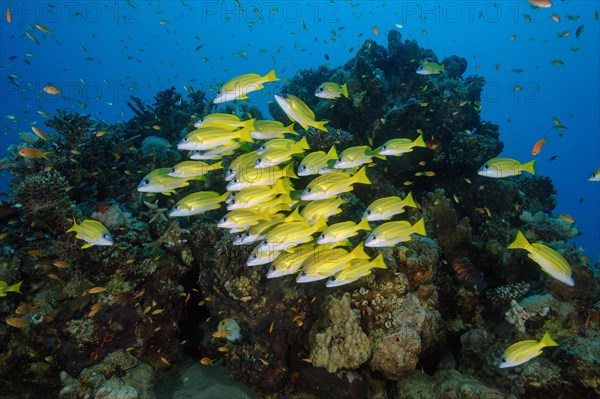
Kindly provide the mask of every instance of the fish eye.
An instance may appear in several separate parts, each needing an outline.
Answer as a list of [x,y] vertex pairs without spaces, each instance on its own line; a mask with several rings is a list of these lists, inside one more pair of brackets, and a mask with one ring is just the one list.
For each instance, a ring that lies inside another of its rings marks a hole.
[[252,259],[256,259],[259,257],[255,254],[253,254],[251,255]]
[[234,183],[238,183],[240,181],[238,179],[234,179],[233,181]]
[[484,165],[484,169],[489,169],[489,165],[485,164],[487,165]]
[[225,218],[224,216],[221,220],[222,222],[226,222],[227,220],[226,216]]
[[231,200],[230,204],[234,204],[237,202],[235,200]]
[[186,137],[182,140],[186,142],[188,141],[188,138]]
[[301,276],[305,276],[308,274],[304,271],[300,273]]
[[263,144],[259,149],[262,151],[264,151],[266,148],[265,144],[264,146]]
[[175,209],[179,209],[180,207],[181,206],[177,205],[173,208]]
[[108,239],[108,235],[107,234],[103,234],[102,237],[106,239]]
[[306,170],[306,166],[302,165],[303,166],[300,166],[299,170]]
[[319,87],[319,89],[317,89],[321,92],[325,90],[324,89],[323,87]]
[[175,173],[175,168],[171,168],[170,172],[173,173]]
[[144,182],[144,184],[150,184],[150,180],[149,179],[145,179]]
[[320,237],[322,239],[326,238],[325,237],[325,234],[321,234]]
[[306,191],[310,193],[311,191],[312,193],[312,189],[311,188],[307,188]]
[[377,239],[377,236],[372,236],[372,239],[375,240]]
[[387,147],[385,145],[380,148],[383,150],[385,150]]
[[371,215],[371,211],[369,210],[367,210],[366,213],[367,215]]
[[277,270],[276,266],[272,265],[270,269],[273,271],[276,271]]
[[257,163],[261,163],[262,161],[261,157],[260,159],[259,157],[257,160]]

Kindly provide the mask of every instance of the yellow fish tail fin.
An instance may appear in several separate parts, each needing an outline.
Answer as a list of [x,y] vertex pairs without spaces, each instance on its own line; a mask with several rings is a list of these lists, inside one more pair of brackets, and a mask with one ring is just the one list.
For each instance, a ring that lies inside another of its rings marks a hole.
[[315,228],[315,232],[319,232],[324,231],[327,227],[327,222],[326,224],[327,219],[325,217],[321,216],[317,219],[317,220],[313,226]]
[[47,159],[45,160],[49,160],[48,155],[51,153],[49,152],[42,152],[42,158]]
[[74,216],[73,217],[73,224],[71,228],[70,228],[65,232],[69,233],[68,232],[76,231],[76,228],[78,225]]
[[272,82],[280,80],[276,75],[276,73],[274,69],[273,69],[263,77],[265,82]]
[[293,178],[297,179],[298,177],[294,171],[293,167],[294,165],[293,163],[289,163],[283,170],[283,176],[286,177]]
[[293,123],[286,127],[285,132],[289,134],[295,135],[299,135],[298,134],[294,129],[294,123]]
[[402,201],[404,206],[406,206],[414,208],[418,208],[418,206],[416,202],[414,201],[413,197],[412,192],[409,192],[407,196],[405,197],[403,201]]
[[245,127],[239,130],[239,138],[241,141],[250,142],[254,142],[254,141],[250,134],[251,130],[251,129]]
[[283,204],[288,206],[288,211],[295,203],[295,202],[291,197],[291,193],[287,192],[285,192],[279,197],[282,203]]
[[346,259],[370,259],[370,257],[364,250],[364,245],[362,242],[359,244],[348,254],[349,258]]
[[255,128],[255,123],[256,119],[254,118],[253,118],[243,121],[243,127],[247,128],[251,130],[254,130]]
[[522,165],[523,167],[523,171],[525,171],[534,175],[535,175],[534,164],[535,164],[535,160],[533,160],[531,161],[526,163]]
[[17,283],[10,286],[6,288],[6,291],[8,291],[16,293],[21,293],[20,288],[23,282],[24,281],[21,281]]
[[507,249],[525,249],[530,246],[530,244],[525,237],[519,230],[515,239],[512,243],[508,245]]
[[81,248],[84,249],[88,248],[93,246],[94,245],[90,243],[87,243],[83,244]]
[[307,141],[306,136],[303,136],[301,140],[296,143],[295,146],[299,149],[306,150],[310,149],[310,147]]
[[288,193],[287,186],[286,188],[285,181],[287,180],[281,179],[280,179],[271,187],[271,191],[277,194],[283,194]]
[[223,167],[222,165],[222,161],[219,161],[214,164],[210,165],[211,170],[213,170],[222,169]]
[[330,121],[314,121],[314,123],[312,126],[317,129],[320,130],[327,132],[329,131],[325,128],[325,125]]
[[441,67],[441,72],[445,72],[445,64],[442,64]]
[[384,155],[380,155],[379,152],[379,147],[378,149],[372,150],[367,151],[366,154],[370,156],[385,160],[386,160],[386,156]]
[[228,198],[231,193],[228,191],[226,191],[226,192],[218,197],[218,201],[219,203],[223,202]]
[[546,332],[540,342],[541,343],[543,347],[555,346],[559,346],[559,344],[554,341],[551,337],[549,333],[550,332]]
[[341,93],[344,97],[348,98],[349,94],[348,96],[347,84],[346,83],[341,86]]
[[379,254],[371,263],[372,263],[372,267],[375,268],[387,269],[387,266],[384,261],[383,254]]
[[425,223],[424,218],[421,218],[419,221],[412,226],[413,232],[414,233],[424,236],[427,236],[425,227]]
[[335,146],[333,145],[330,149],[326,155],[326,158],[327,160],[336,159],[338,158],[337,152]]
[[364,166],[352,177],[355,183],[370,184],[371,184],[371,182],[368,177],[366,173],[366,169]]
[[300,215],[299,210],[301,208],[297,207],[296,207],[293,212],[284,219],[285,222],[304,221],[306,220]]
[[367,219],[365,217],[364,219],[360,219],[362,220],[357,224],[357,230],[363,230],[370,231],[371,229]]
[[422,135],[419,135],[412,143],[414,148],[415,147],[427,147],[427,144],[425,143],[423,138]]

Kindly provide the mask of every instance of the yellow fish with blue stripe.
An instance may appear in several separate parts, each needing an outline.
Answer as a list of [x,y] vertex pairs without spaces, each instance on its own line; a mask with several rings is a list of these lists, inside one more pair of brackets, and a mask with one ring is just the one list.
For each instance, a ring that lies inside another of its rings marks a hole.
[[169,195],[179,188],[189,186],[189,179],[201,179],[202,177],[185,178],[175,177],[169,175],[171,168],[160,168],[154,170],[146,175],[137,186],[137,190],[141,192],[161,193],[165,195]]
[[313,239],[312,235],[317,232],[322,231],[327,227],[325,220],[321,218],[312,225],[305,221],[292,222],[279,225],[269,232],[261,243],[256,247],[260,251],[269,251],[273,252],[278,251],[285,251],[301,244],[307,243]]
[[0,297],[4,297],[8,295],[6,294],[9,292],[17,293],[21,294],[20,288],[23,282],[23,281],[13,284],[9,286],[7,282],[0,280]]
[[204,162],[198,161],[184,161],[177,164],[169,171],[168,175],[174,177],[187,178],[203,176],[209,172],[215,170],[222,168],[222,163],[218,162],[213,164],[208,164]]
[[318,174],[320,175],[333,172],[331,165],[338,157],[335,146],[332,146],[328,152],[320,151],[313,152],[308,154],[302,159],[298,168],[298,176],[306,176]]
[[347,84],[340,85],[336,83],[332,82],[324,82],[316,89],[315,94],[316,97],[327,99],[336,99],[342,96],[348,98]]
[[497,178],[501,178],[520,175],[523,172],[527,172],[535,175],[534,165],[536,160],[533,160],[524,164],[514,159],[508,158],[494,158],[489,160],[479,169],[477,173],[482,176]]
[[385,160],[387,158],[383,155],[381,155],[376,152],[372,150],[370,146],[356,146],[345,149],[340,155],[338,159],[334,163],[332,167],[335,169],[349,169],[361,166],[372,162],[372,158],[375,157]]
[[226,201],[228,205],[226,210],[245,209],[253,207],[272,200],[279,195],[288,194],[291,190],[291,188],[288,180],[284,179],[280,179],[274,185],[267,187],[264,186],[248,187],[241,190],[230,194]]
[[218,209],[220,206],[221,202],[225,201],[229,194],[228,192],[227,192],[220,196],[217,192],[207,191],[201,191],[186,196],[177,202],[176,204],[169,213],[168,216],[173,217],[183,217],[190,216],[207,212],[211,210]]
[[203,151],[212,150],[224,145],[234,140],[237,140],[247,142],[252,142],[254,141],[250,135],[251,127],[243,127],[235,130],[225,127],[216,127],[204,125],[188,133],[177,145],[178,150],[190,150]]
[[275,70],[272,70],[264,76],[257,74],[247,74],[235,77],[225,83],[221,88],[213,102],[215,104],[236,100],[244,100],[248,99],[248,93],[259,90],[264,89],[264,83],[270,83],[280,80],[276,75]]
[[263,169],[247,168],[239,172],[226,186],[227,190],[232,191],[239,191],[245,188],[255,186],[270,186],[277,182],[279,179],[287,177],[292,178],[298,178],[295,174],[293,168],[293,164],[289,163],[285,168],[281,169],[276,166]]
[[392,247],[401,242],[410,241],[411,239],[411,234],[418,234],[426,237],[426,233],[424,219],[422,218],[412,226],[408,221],[387,222],[382,224],[374,229],[369,235],[365,241],[365,247]]
[[292,156],[304,153],[305,149],[309,148],[305,136],[301,140],[289,147],[277,147],[271,148],[261,153],[255,162],[254,168],[262,169],[278,165],[291,160]]
[[258,157],[257,151],[253,151],[241,155],[236,158],[231,162],[226,171],[225,177],[225,181],[231,181],[237,174],[241,170],[252,167]]
[[266,140],[275,138],[279,138],[285,134],[297,135],[299,134],[295,132],[293,123],[288,126],[284,126],[282,122],[271,120],[256,120],[254,123],[254,129],[250,133],[251,137],[257,140]]
[[326,131],[325,125],[329,121],[316,121],[314,112],[301,100],[297,97],[289,94],[285,95],[275,95],[275,98],[278,104],[290,119],[300,124],[304,130],[308,130],[309,127],[313,127],[319,130]]
[[516,238],[508,247],[508,249],[525,249],[528,253],[528,257],[538,264],[545,273],[558,280],[570,286],[574,286],[573,273],[571,266],[568,262],[560,253],[545,245],[537,243],[530,244],[522,233],[518,231]]
[[244,126],[244,122],[240,120],[240,119],[237,115],[224,113],[212,113],[206,115],[194,123],[194,127],[198,128],[203,125],[209,124],[211,123],[217,125],[226,125],[235,127],[239,127]]
[[335,274],[334,276],[330,277],[326,283],[326,287],[335,287],[351,283],[361,278],[371,274],[373,268],[387,269],[387,267],[383,258],[383,254],[377,255],[377,257],[370,261],[369,260],[359,259],[351,261],[349,267],[343,269]]
[[321,234],[317,240],[317,244],[321,244],[336,243],[351,237],[357,235],[360,230],[371,230],[367,219],[363,219],[358,224],[352,221],[340,222],[327,227]]
[[350,261],[357,259],[370,259],[369,255],[364,252],[363,244],[361,243],[350,252],[342,248],[336,248],[328,250],[314,252],[302,263],[302,270],[298,275],[296,279],[296,283],[306,283],[321,280],[334,275],[338,272],[346,268],[350,267]]
[[521,341],[512,345],[506,349],[502,357],[499,367],[504,368],[514,367],[522,364],[542,354],[542,348],[559,345],[553,340],[547,331],[539,342],[535,340],[527,340]]
[[336,171],[328,174],[322,175],[312,180],[307,186],[299,198],[305,200],[323,200],[331,198],[343,193],[348,192],[353,190],[352,185],[356,183],[371,184],[371,181],[367,178],[365,166],[354,175],[339,171]]
[[346,202],[339,197],[335,197],[326,200],[312,201],[305,206],[301,212],[302,217],[312,225],[317,219],[323,218],[326,220],[330,217],[338,214],[342,212],[340,206]]
[[427,145],[424,141],[422,136],[420,135],[413,141],[406,138],[397,138],[391,139],[386,142],[381,146],[373,151],[379,155],[392,156],[399,156],[408,152],[412,152],[414,148],[419,147],[427,147]]
[[113,245],[114,241],[112,236],[108,229],[101,223],[95,220],[86,219],[80,224],[77,223],[75,218],[73,216],[73,226],[66,231],[67,233],[72,232],[76,232],[76,238],[80,239],[86,242],[81,248],[88,248],[94,245],[105,246]]
[[390,220],[394,216],[403,212],[405,207],[412,207],[416,209],[417,205],[414,200],[411,191],[403,200],[397,196],[384,197],[376,200],[368,206],[361,218],[365,218],[370,221]]

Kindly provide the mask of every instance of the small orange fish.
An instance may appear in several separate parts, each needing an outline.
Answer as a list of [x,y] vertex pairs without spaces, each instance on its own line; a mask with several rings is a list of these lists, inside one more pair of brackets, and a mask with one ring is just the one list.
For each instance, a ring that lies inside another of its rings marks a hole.
[[24,315],[29,313],[33,310],[33,306],[32,305],[27,303],[24,303],[20,305],[15,309],[15,313],[18,315]]
[[165,365],[169,366],[171,365],[169,361],[164,357],[161,357],[160,359]]
[[11,23],[12,21],[12,15],[9,7],[7,4],[6,9],[6,19],[8,23]]
[[212,337],[217,338],[225,338],[230,336],[231,334],[231,333],[227,331],[219,330],[220,331],[215,331],[212,335]]
[[571,216],[567,214],[559,214],[556,216],[570,223],[575,223],[575,219]]
[[28,250],[27,253],[32,256],[41,257],[45,257],[49,256],[45,253],[38,250],[32,249],[33,250]]
[[108,290],[104,287],[94,287],[90,289],[89,288],[88,293],[92,294],[101,293],[106,291]]
[[514,91],[521,91],[522,89],[523,88],[519,85],[515,85],[514,87]]
[[499,71],[501,70],[501,65],[500,64],[496,64],[496,70]]
[[529,2],[533,7],[542,8],[550,8],[552,7],[552,3],[551,0],[529,0]]
[[49,33],[53,32],[51,30],[47,28],[43,25],[39,23],[36,23],[35,26],[37,29],[45,33]]
[[65,268],[69,268],[70,265],[66,262],[61,260],[57,260],[52,264],[57,267],[67,269]]
[[51,85],[48,85],[43,87],[43,91],[47,93],[47,94],[56,95],[60,94],[61,93],[61,89]]
[[269,332],[270,335],[273,331],[274,326],[275,322],[274,320],[270,325],[269,328],[268,332]]
[[377,36],[378,36],[380,32],[377,26],[373,26],[372,31],[373,29],[373,33]]
[[209,357],[205,357],[199,360],[202,365],[205,365],[210,366],[208,365],[213,365],[214,361],[214,359],[210,359]]
[[47,160],[49,160],[48,156],[49,152],[44,152],[38,149],[29,147],[26,147],[21,149],[18,153],[23,157],[31,159],[36,159],[43,158]]
[[224,346],[222,346],[216,349],[220,352],[227,352],[228,350],[228,348]]
[[48,274],[48,277],[54,280],[61,280],[59,276],[53,273],[49,273],[51,274]]
[[26,329],[29,325],[26,321],[20,318],[16,317],[10,317],[12,318],[7,318],[6,321],[7,324],[16,328],[22,329]]
[[32,126],[32,130],[39,138],[43,140],[47,140],[47,138],[41,129],[36,126]]
[[534,156],[540,153],[542,150],[543,145],[548,141],[544,138],[539,140],[538,140],[533,147],[531,152],[533,156]]

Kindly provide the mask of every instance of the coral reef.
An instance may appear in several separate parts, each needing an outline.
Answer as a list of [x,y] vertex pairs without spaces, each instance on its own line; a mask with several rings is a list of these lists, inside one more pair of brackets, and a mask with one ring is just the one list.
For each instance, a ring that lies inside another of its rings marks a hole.
[[[0,280],[11,283],[23,280],[22,294],[11,294],[0,301],[0,310],[6,322],[0,325],[0,383],[7,398],[26,392],[31,397],[153,398],[154,373],[180,364],[183,355],[226,364],[232,376],[266,397],[321,397],[355,399],[368,397],[433,398],[545,398],[555,393],[557,398],[590,398],[599,396],[600,275],[582,259],[583,252],[566,241],[580,234],[576,224],[550,214],[557,203],[550,178],[530,175],[495,180],[476,174],[482,163],[503,151],[499,126],[480,119],[483,76],[464,76],[468,61],[452,54],[443,59],[392,29],[388,34],[387,48],[368,39],[344,65],[299,71],[282,90],[302,98],[320,119],[328,119],[327,131],[297,129],[315,151],[359,145],[379,146],[391,138],[423,138],[427,146],[401,156],[375,160],[367,170],[372,184],[343,194],[342,214],[333,216],[328,223],[360,219],[367,205],[380,197],[413,195],[418,205],[393,217],[413,224],[424,218],[427,236],[416,236],[392,248],[366,248],[370,258],[382,254],[387,267],[347,285],[326,289],[316,284],[296,285],[293,276],[266,280],[263,268],[245,266],[252,248],[233,245],[233,236],[214,226],[223,210],[187,218],[168,218],[174,197],[139,193],[135,188],[145,170],[171,166],[183,156],[172,146],[214,107],[205,93],[186,86],[187,96],[172,88],[159,92],[149,103],[132,96],[127,104],[135,115],[126,122],[108,125],[87,115],[61,110],[47,122],[52,140],[44,141],[22,134],[21,143],[11,146],[2,164],[13,176],[9,202],[0,204]],[[563,255],[573,269],[574,288],[549,278],[524,252],[506,250],[518,228],[532,242],[543,242]],[[548,330],[560,345],[513,369],[498,369],[501,352],[516,342],[541,336]],[[67,231],[73,218],[99,220],[113,233],[114,246],[84,249]],[[224,171],[219,171],[178,190],[175,200],[199,190],[225,192]],[[316,98],[313,91],[325,81],[347,84],[349,95],[333,101]],[[218,109],[245,118],[263,118],[259,109],[242,101]],[[444,64],[447,72],[433,77],[414,73],[423,60]],[[48,158],[28,159],[17,154],[26,144],[48,153]],[[255,142],[223,158],[225,168],[244,151],[258,147]],[[287,125],[289,121],[274,101],[268,112]],[[307,180],[299,179],[298,190]]]
[[350,295],[346,294],[339,300],[332,300],[329,306],[328,311],[329,319],[331,324],[322,332],[316,333],[315,340],[310,356],[313,364],[317,367],[324,367],[331,373],[344,368],[353,369],[357,368],[367,360],[370,354],[370,349],[368,337],[362,330],[357,316],[350,306]]

